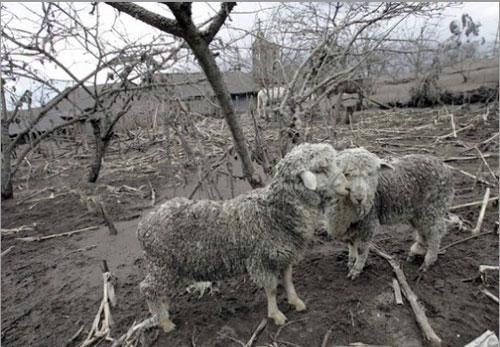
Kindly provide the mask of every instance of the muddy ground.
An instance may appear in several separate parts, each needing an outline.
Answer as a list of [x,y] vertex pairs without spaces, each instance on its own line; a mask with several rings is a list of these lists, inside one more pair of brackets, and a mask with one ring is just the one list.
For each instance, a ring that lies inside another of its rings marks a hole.
[[[116,139],[105,159],[103,172],[97,184],[83,184],[91,153],[69,142],[59,142],[57,152],[47,145],[24,166],[15,181],[16,198],[2,203],[2,229],[27,228],[7,235],[2,231],[2,252],[11,248],[1,259],[2,303],[1,328],[2,346],[79,346],[88,332],[99,306],[103,291],[100,264],[104,258],[116,279],[118,307],[112,309],[114,324],[110,335],[116,339],[136,321],[147,318],[148,312],[137,286],[145,274],[135,231],[140,215],[151,208],[153,197],[156,204],[174,196],[189,196],[202,175],[191,168],[195,162],[215,162],[230,143],[230,138],[221,120],[211,120],[197,126],[202,131],[190,143],[195,149],[194,158],[186,157],[179,142],[169,147],[164,136],[147,133]],[[270,321],[254,345],[263,346],[320,346],[327,331],[332,331],[327,346],[347,345],[357,342],[376,345],[407,346],[426,346],[407,300],[403,305],[395,305],[391,283],[394,274],[386,261],[372,253],[362,275],[354,281],[346,279],[347,250],[343,244],[317,236],[295,273],[297,291],[307,305],[307,312],[295,312],[287,304],[281,289],[278,304],[290,321],[280,329]],[[498,235],[495,231],[495,223],[498,219],[498,204],[491,203],[480,232],[492,232],[448,248],[432,269],[417,281],[419,263],[406,263],[405,258],[412,241],[411,229],[404,225],[384,227],[376,238],[377,244],[400,261],[410,285],[424,306],[431,325],[443,341],[443,346],[462,346],[489,329],[498,334],[498,305],[480,291],[484,287],[498,295],[498,274],[490,274],[484,284],[479,277],[478,266],[498,264]],[[415,153],[434,154],[446,160],[448,164],[475,175],[490,183],[492,198],[498,195],[498,114],[490,113],[486,122],[481,117],[486,111],[485,105],[477,104],[470,109],[449,106],[430,109],[409,109],[356,112],[352,126],[341,125],[332,143],[339,149],[352,145],[362,145],[384,157]],[[177,329],[168,336],[156,330],[149,333],[153,346],[238,346],[247,341],[266,313],[265,295],[244,277],[218,283],[219,292],[199,299],[179,289],[179,294],[174,300],[172,310]],[[454,205],[481,200],[487,186],[454,170],[456,195]],[[245,182],[228,180],[221,174],[215,189],[203,183],[195,197],[225,198],[249,189]],[[86,198],[98,195],[116,225],[119,235],[111,236],[100,218],[87,207]],[[59,237],[43,241],[23,242],[18,237],[41,236],[70,231],[91,226],[100,226],[97,230],[83,232],[70,237]],[[454,210],[471,230],[476,226],[480,205]],[[313,142],[323,141],[330,133],[322,121],[312,123],[311,134]],[[470,236],[470,232],[452,228],[444,238],[443,246]],[[457,131],[467,126],[454,137],[438,137],[451,133],[450,113],[454,114]],[[270,147],[275,148],[273,126],[267,126],[266,138]],[[494,178],[482,161],[475,146],[481,151],[496,177]],[[251,137],[252,124],[243,118],[246,133]],[[83,325],[83,331],[70,344],[66,343]],[[231,162],[237,175],[239,162],[232,157]],[[97,345],[108,346],[111,342],[103,341]],[[200,158],[202,152],[211,154]]]

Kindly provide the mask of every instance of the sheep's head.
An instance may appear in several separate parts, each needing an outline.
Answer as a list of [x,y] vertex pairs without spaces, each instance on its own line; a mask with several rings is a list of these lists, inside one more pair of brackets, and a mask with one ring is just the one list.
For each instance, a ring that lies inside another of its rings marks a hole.
[[376,155],[363,148],[353,148],[344,150],[338,153],[336,159],[336,163],[343,177],[344,183],[336,188],[336,192],[350,201],[354,207],[358,209],[359,213],[363,216],[367,214],[373,206],[375,194],[377,189],[379,173],[383,170],[388,169],[394,169],[391,165],[387,163]]
[[286,184],[289,190],[301,199],[305,204],[319,206],[336,197],[334,184],[340,175],[340,172],[335,165],[336,151],[332,146],[327,144],[310,144],[304,143],[293,148],[277,165],[274,181]]

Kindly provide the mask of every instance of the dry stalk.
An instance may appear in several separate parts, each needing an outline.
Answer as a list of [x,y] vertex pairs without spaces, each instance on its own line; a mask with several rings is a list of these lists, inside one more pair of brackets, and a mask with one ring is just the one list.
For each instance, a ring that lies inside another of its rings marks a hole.
[[70,236],[75,234],[87,231],[97,230],[100,226],[90,226],[92,227],[88,227],[68,232],[61,233],[44,236],[27,237],[17,238],[15,239],[20,241],[29,242],[38,241],[38,242],[54,238],[66,236]]
[[2,257],[6,255],[11,252],[14,248],[14,246],[10,246],[10,247],[6,249],[7,250],[1,252],[1,257]]
[[321,347],[327,347],[328,342],[330,337],[332,333],[332,328],[328,329],[323,338],[322,342]]
[[498,304],[499,302],[499,298],[495,295],[485,288],[481,288],[480,291],[488,297],[494,301]]
[[477,181],[482,183],[486,185],[494,187],[494,185],[487,181],[467,172],[457,168],[450,165],[446,165],[451,169],[461,173],[466,176],[472,178]]
[[[453,206],[449,209],[451,211],[467,207],[469,207],[481,205],[483,204],[483,200],[479,200],[481,201],[476,201]],[[496,201],[500,198],[498,196],[496,197],[490,198],[488,199],[488,203],[495,201]]]
[[393,288],[395,296],[396,304],[398,305],[402,305],[403,303],[403,301],[400,286],[398,280],[395,278],[393,278],[392,283]]
[[434,331],[428,320],[424,310],[422,306],[418,302],[418,298],[409,285],[403,272],[399,265],[392,257],[380,250],[372,244],[372,248],[375,252],[377,254],[388,261],[392,268],[397,278],[401,285],[403,292],[409,303],[415,315],[416,320],[421,329],[424,336],[426,340],[430,341],[433,346],[441,346],[442,341],[439,337]]
[[456,129],[455,127],[454,116],[452,112],[450,115],[451,126],[452,128],[452,134],[454,138],[457,138]]
[[490,194],[490,188],[487,188],[484,196],[480,212],[476,226],[472,231],[472,234],[476,235],[477,234],[478,234],[481,228],[485,214],[486,208],[487,207]]
[[116,306],[116,299],[114,296],[114,288],[111,282],[111,276],[109,269],[105,260],[103,260],[102,272],[103,280],[103,297],[96,315],[93,322],[92,327],[87,337],[80,346],[81,347],[90,346],[104,338],[109,341],[115,341],[110,335],[110,331],[113,321],[111,314],[110,306]]
[[495,174],[491,168],[488,163],[485,159],[485,157],[476,145],[475,149],[478,153],[493,178],[494,182],[496,182],[498,180]]
[[255,330],[250,339],[245,345],[244,347],[251,347],[254,343],[257,338],[261,333],[263,331],[267,324],[267,318],[263,318]]
[[16,234],[22,231],[32,231],[35,229],[36,225],[35,224],[32,226],[24,225],[20,227],[16,228],[4,229],[0,229],[2,237],[3,236],[7,236],[11,235]]
[[440,254],[444,252],[447,249],[458,244],[465,242],[469,240],[477,238],[481,236],[492,234],[495,232],[493,231],[490,231],[482,233],[472,235],[457,241],[451,243],[441,248],[439,251]]

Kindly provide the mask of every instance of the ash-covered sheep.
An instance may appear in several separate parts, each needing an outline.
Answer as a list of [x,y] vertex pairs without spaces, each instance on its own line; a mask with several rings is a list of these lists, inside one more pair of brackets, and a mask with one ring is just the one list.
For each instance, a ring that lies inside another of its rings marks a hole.
[[339,190],[335,205],[328,208],[327,229],[330,234],[348,243],[349,254],[348,263],[349,272],[348,277],[354,279],[360,274],[365,264],[369,250],[369,245],[374,233],[380,224],[408,223],[416,229],[415,240],[409,252],[409,260],[413,260],[416,255],[426,255],[420,270],[425,271],[436,261],[441,240],[446,231],[445,219],[454,196],[451,170],[436,157],[425,155],[407,155],[388,163],[363,148],[345,149],[337,154],[337,165],[347,181],[344,186],[346,191]]
[[323,217],[324,208],[335,195],[335,179],[338,174],[335,165],[336,151],[328,144],[303,144],[296,147],[278,163],[275,176],[267,187],[254,190],[228,201],[190,200],[183,198],[175,198],[166,202],[142,220],[138,228],[138,238],[143,249],[147,268],[147,276],[140,286],[152,314],[157,316],[163,329],[167,332],[175,328],[169,317],[169,296],[187,280],[204,281],[215,281],[247,273],[252,281],[265,289],[268,305],[268,316],[279,325],[285,323],[286,317],[278,308],[276,301],[277,276],[282,275],[289,303],[299,312],[307,308],[296,293],[292,280],[292,266],[300,259],[308,240],[312,237],[316,221]]

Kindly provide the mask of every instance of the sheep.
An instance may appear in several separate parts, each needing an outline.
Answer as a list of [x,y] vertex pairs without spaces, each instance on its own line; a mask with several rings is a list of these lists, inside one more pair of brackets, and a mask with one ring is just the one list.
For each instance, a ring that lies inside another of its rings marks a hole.
[[267,105],[284,97],[286,92],[286,87],[272,87],[272,88],[260,90],[257,94],[257,110],[259,117],[264,119],[268,121],[269,119],[267,115],[266,108]]
[[437,259],[440,242],[446,231],[446,218],[454,196],[451,170],[437,158],[429,155],[406,155],[389,163],[363,148],[341,150],[337,155],[336,164],[343,174],[347,182],[337,191],[338,197],[333,205],[327,209],[327,233],[348,243],[349,254],[348,258],[349,278],[354,279],[360,274],[365,264],[369,250],[369,245],[374,233],[380,224],[387,225],[398,223],[408,223],[416,229],[415,240],[409,251],[408,261],[413,261],[417,255],[425,256],[419,271],[426,271]]
[[172,198],[142,219],[138,227],[137,236],[144,253],[147,275],[140,285],[140,290],[145,297],[151,314],[157,317],[160,325],[166,333],[176,328],[169,316],[169,298],[175,288],[186,280],[203,281],[216,281],[247,273],[255,284],[264,288],[267,297],[268,315],[278,325],[284,324],[286,317],[279,309],[276,302],[276,293],[279,274],[283,275],[284,285],[289,303],[298,311],[306,310],[306,306],[296,293],[292,279],[292,266],[300,259],[308,241],[313,235],[316,221],[324,217],[324,209],[335,195],[337,171],[335,165],[336,151],[328,144],[301,144],[292,149],[277,165],[275,174],[268,186],[254,190],[230,200],[223,201],[201,200],[189,200],[185,198]]

